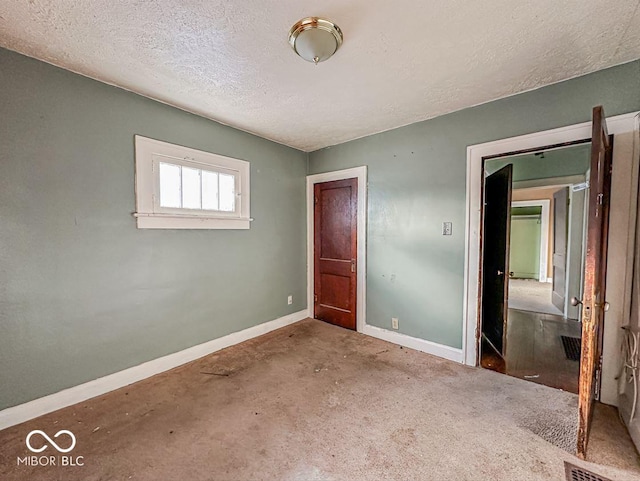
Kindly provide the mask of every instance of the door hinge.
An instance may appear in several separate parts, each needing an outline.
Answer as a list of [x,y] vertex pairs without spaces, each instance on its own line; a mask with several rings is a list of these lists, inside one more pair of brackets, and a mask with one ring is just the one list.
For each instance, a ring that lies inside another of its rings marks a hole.
[[314,197],[314,203],[317,204],[318,204],[318,197],[316,197],[318,196]]
[[318,302],[318,298],[317,294],[314,294],[314,302],[316,303]]
[[599,358],[596,369],[595,373],[595,377],[594,396],[596,400],[600,400],[601,382],[601,376],[603,359],[602,354]]

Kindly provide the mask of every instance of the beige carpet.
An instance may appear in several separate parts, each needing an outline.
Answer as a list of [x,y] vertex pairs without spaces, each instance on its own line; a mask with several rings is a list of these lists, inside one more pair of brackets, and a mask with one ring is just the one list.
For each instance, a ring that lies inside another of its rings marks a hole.
[[558,315],[563,315],[563,312],[551,303],[552,295],[552,283],[544,283],[531,279],[509,279],[509,291],[508,304],[509,308],[513,309]]
[[[564,459],[591,468],[615,481],[638,479],[638,461],[619,447],[624,437],[604,435],[597,447],[607,462],[630,470],[592,465],[582,462],[544,439],[562,440],[575,424],[576,395],[478,368],[470,368],[309,319],[136,384],[0,432],[0,478],[4,480],[279,480],[290,481],[337,480],[539,481],[564,480]],[[26,455],[25,436],[35,428],[51,434],[69,428],[78,438],[73,454],[85,458],[83,467],[16,467],[16,457]]]

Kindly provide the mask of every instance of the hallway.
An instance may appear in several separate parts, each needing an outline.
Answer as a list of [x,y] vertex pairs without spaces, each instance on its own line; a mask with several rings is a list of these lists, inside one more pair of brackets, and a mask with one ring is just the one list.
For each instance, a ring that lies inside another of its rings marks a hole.
[[515,279],[513,278],[509,280],[509,297],[508,301],[510,310],[511,309],[563,316],[563,312],[552,304],[552,283],[540,282],[534,279]]
[[[579,322],[548,314],[509,309],[507,327],[506,360],[504,361],[489,348],[483,345],[481,363],[482,367],[541,384],[574,393],[578,393],[579,360],[570,360],[564,347],[562,337],[575,339],[581,336],[581,326]],[[573,341],[565,340],[566,344]]]

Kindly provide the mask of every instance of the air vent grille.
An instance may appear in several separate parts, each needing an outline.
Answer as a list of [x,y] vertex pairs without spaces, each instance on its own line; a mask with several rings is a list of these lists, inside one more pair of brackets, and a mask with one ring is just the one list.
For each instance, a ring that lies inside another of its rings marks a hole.
[[566,481],[612,481],[608,478],[606,478],[599,475],[590,471],[575,465],[565,462]]
[[560,336],[563,346],[565,354],[567,359],[573,361],[579,361],[581,356],[581,338],[577,338],[564,336]]

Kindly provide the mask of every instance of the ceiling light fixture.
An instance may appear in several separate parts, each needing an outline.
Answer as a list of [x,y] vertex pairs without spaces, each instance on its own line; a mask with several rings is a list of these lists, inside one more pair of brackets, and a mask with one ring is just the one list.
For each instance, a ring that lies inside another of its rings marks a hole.
[[343,42],[343,36],[342,32],[338,26],[329,20],[317,17],[307,17],[294,24],[289,33],[289,42],[294,51],[305,60],[317,64],[328,59],[336,52]]

